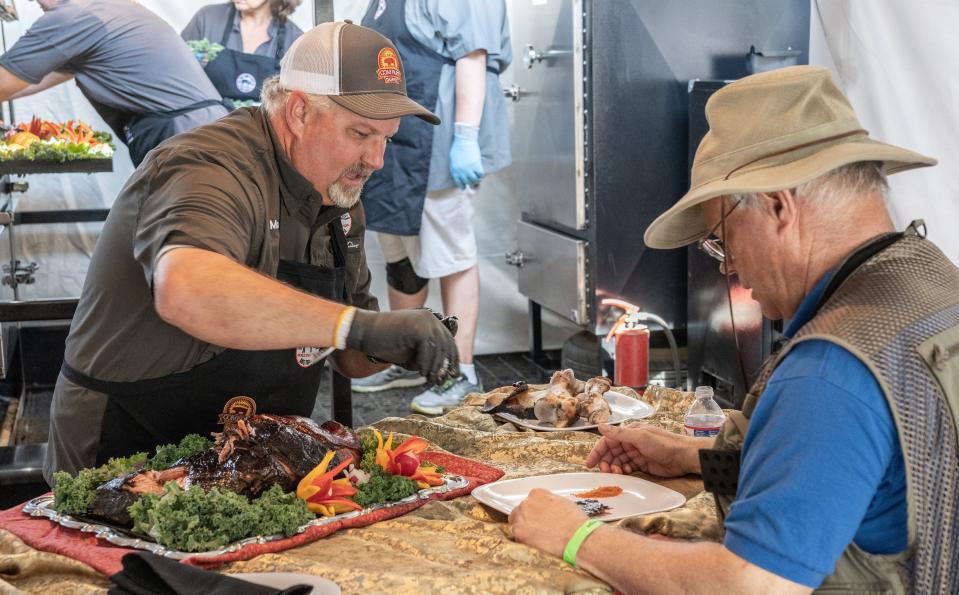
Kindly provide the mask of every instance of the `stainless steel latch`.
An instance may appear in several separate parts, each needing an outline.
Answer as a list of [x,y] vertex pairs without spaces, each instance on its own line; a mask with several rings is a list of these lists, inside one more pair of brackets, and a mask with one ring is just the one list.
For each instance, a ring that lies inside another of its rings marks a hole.
[[507,252],[505,256],[506,263],[511,266],[515,266],[521,268],[530,260],[526,257],[525,253],[518,249]]
[[36,281],[34,275],[40,266],[35,262],[22,262],[19,260],[14,260],[15,268],[12,272],[9,264],[2,265],[2,269],[5,275],[2,280],[3,285],[7,285],[13,287],[24,284],[32,284]]
[[520,100],[522,96],[528,94],[522,90],[519,86],[514,84],[509,87],[504,89],[503,90],[504,96],[510,99],[515,102]]
[[549,49],[544,52],[540,52],[536,50],[533,44],[526,44],[522,56],[522,60],[527,69],[531,69],[536,62],[549,61],[554,60],[560,57],[573,54],[571,50]]

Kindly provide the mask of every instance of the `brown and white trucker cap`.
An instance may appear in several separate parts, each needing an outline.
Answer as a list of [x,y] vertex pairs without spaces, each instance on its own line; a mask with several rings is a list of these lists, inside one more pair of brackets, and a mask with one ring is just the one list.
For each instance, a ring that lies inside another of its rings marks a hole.
[[339,105],[361,116],[381,120],[414,115],[434,125],[441,123],[437,116],[408,97],[406,91],[406,74],[400,57],[394,45],[385,37],[374,30],[346,21],[323,23],[306,32],[293,43],[281,61],[280,84],[282,88],[326,96]]

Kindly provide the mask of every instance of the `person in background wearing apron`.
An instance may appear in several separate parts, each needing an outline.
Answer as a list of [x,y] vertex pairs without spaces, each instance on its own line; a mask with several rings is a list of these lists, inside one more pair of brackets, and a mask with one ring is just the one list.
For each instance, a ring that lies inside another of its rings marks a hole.
[[0,101],[31,95],[72,79],[119,139],[127,145],[134,165],[138,166],[148,152],[164,140],[176,134],[213,121],[228,113],[220,95],[170,25],[144,7],[128,0],[37,0],[44,13],[0,59]]
[[196,54],[211,81],[222,96],[235,107],[253,106],[259,101],[263,81],[279,72],[280,60],[295,40],[304,32],[288,18],[300,4],[302,0],[233,0],[226,3],[205,6],[198,11],[180,34],[186,42],[217,43],[221,48],[212,56],[213,49]]
[[64,363],[54,391],[45,477],[50,482],[56,470],[74,471],[180,439],[188,433],[207,435],[217,430],[218,415],[232,397],[252,397],[258,412],[311,417],[319,384],[321,363],[332,350],[331,365],[347,376],[368,375],[386,367],[378,360],[415,369],[437,384],[458,374],[456,346],[451,332],[428,310],[381,313],[369,290],[371,278],[363,245],[366,220],[358,197],[371,172],[382,167],[385,145],[407,115],[438,123],[436,116],[407,97],[403,69],[390,42],[372,30],[343,22],[322,24],[299,37],[285,57],[279,75],[265,81],[262,108],[242,108],[214,123],[177,136],[152,152],[118,195],[98,241],[66,343]]
[[[394,41],[410,74],[410,95],[417,101],[435,111],[444,123],[434,129],[417,121],[405,120],[386,153],[384,168],[372,177],[363,195],[370,230],[374,230],[387,263],[386,272],[391,310],[422,307],[427,298],[428,279],[440,279],[444,310],[460,319],[457,340],[462,375],[413,398],[411,410],[433,416],[459,403],[467,394],[483,390],[472,359],[479,312],[479,273],[473,220],[475,188],[484,175],[506,167],[511,161],[508,119],[499,77],[512,61],[506,6],[504,0],[372,0],[362,22]],[[394,367],[372,377],[353,381],[356,392],[373,392],[399,386],[415,386],[425,381],[414,373]]]

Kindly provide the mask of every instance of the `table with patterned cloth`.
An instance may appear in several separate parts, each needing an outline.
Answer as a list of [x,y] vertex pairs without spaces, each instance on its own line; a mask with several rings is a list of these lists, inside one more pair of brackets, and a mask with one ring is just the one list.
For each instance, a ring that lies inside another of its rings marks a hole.
[[[510,540],[506,516],[482,505],[470,496],[448,501],[434,501],[404,516],[359,529],[348,529],[301,547],[223,566],[217,570],[228,573],[271,572],[298,572],[320,575],[339,584],[344,593],[609,593],[610,587],[586,573],[569,567],[560,560]],[[535,432],[504,423],[479,411],[477,406],[464,405],[434,419],[415,415],[404,418],[387,418],[373,425],[382,432],[395,432],[399,439],[418,434],[430,441],[433,449],[481,461],[505,470],[505,479],[580,470],[599,434],[588,432]],[[24,592],[88,593],[101,592],[109,587],[109,580],[78,561],[32,549],[11,534],[0,529],[0,594]],[[720,535],[711,496],[702,492],[702,483],[694,477],[666,480],[639,475],[684,494],[687,504],[670,512],[626,519],[616,524],[634,531],[677,538],[718,540]],[[641,397],[657,407],[655,414],[641,421],[679,433],[692,394],[654,388]],[[479,404],[479,395],[474,395],[465,402]],[[634,396],[629,389],[615,389]]]

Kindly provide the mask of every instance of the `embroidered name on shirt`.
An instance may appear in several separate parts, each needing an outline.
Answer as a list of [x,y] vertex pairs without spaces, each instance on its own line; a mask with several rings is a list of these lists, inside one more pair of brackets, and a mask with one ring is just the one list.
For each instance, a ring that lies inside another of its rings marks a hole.
[[270,220],[269,223],[269,228],[271,231],[274,230],[279,230],[280,226],[279,218],[275,220]]

